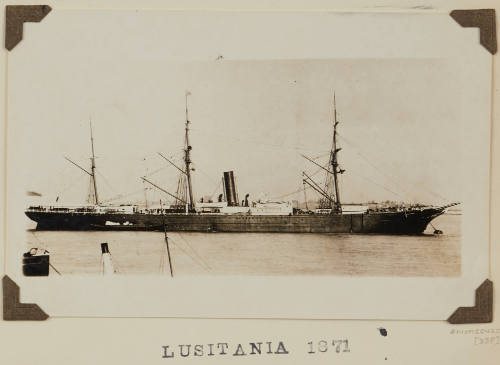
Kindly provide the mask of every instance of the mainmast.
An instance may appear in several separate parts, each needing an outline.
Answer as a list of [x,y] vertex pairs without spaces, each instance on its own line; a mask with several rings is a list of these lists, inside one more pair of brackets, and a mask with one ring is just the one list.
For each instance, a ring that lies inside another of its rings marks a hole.
[[93,139],[92,124],[90,119],[90,127],[91,147],[92,154],[91,161],[91,178],[93,186],[94,191],[95,205],[99,205],[98,195],[97,188],[95,172],[96,165],[95,164],[94,144]]
[[[327,208],[335,212],[342,213],[342,207],[340,197],[339,179],[338,174],[342,174],[346,171],[340,167],[338,161],[338,152],[342,149],[337,146],[337,127],[339,123],[337,119],[336,104],[336,98],[334,92],[334,112],[333,123],[334,125],[332,147],[327,168],[317,163],[312,159],[304,155],[301,155],[306,159],[327,172],[324,188],[320,187],[313,179],[304,172],[303,173],[303,183],[307,184],[314,190],[324,197],[319,200],[319,206],[322,210]],[[330,172],[330,166],[332,167]],[[333,184],[333,190],[332,187],[332,182]]]
[[334,94],[334,122],[333,141],[331,155],[331,161],[334,183],[334,194],[335,194],[334,198],[335,206],[333,207],[336,211],[341,212],[342,210],[339,189],[338,173],[342,174],[345,171],[339,168],[338,159],[337,153],[342,149],[337,147],[337,125],[340,123],[337,121],[336,102],[335,92]]
[[185,95],[185,114],[186,118],[185,131],[185,159],[184,157],[185,163],[185,170],[187,178],[188,185],[189,199],[189,210],[194,209],[194,201],[192,189],[191,174],[191,170],[190,166],[191,162],[190,156],[190,152],[192,148],[189,142],[189,123],[190,123],[188,115],[188,103],[187,105],[188,96],[192,94],[188,90]]

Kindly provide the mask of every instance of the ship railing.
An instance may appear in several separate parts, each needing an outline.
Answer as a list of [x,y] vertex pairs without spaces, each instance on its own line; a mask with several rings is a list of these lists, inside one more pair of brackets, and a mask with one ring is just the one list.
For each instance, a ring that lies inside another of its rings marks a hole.
[[31,206],[27,208],[27,212],[44,212],[67,213],[90,214],[117,214],[132,213],[131,211],[127,211],[118,209],[108,209],[104,208],[104,209],[97,207],[68,207],[46,206]]

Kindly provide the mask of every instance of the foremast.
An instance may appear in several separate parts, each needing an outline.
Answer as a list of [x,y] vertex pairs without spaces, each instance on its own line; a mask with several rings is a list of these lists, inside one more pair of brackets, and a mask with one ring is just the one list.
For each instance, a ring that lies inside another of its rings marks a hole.
[[332,209],[337,212],[342,212],[342,206],[340,197],[339,180],[338,174],[342,174],[345,170],[341,169],[338,162],[338,152],[342,149],[337,147],[337,127],[339,123],[337,119],[336,102],[336,97],[334,92],[334,123],[333,138],[332,147],[330,155],[330,164],[332,168],[334,187],[334,193],[332,199],[333,205]]
[[[312,159],[304,155],[301,155],[315,165],[319,167],[327,172],[324,186],[322,187],[317,183],[307,174],[303,171],[303,183],[308,185],[322,196],[319,202],[319,209],[327,209],[334,213],[342,213],[342,206],[340,197],[339,174],[342,174],[346,171],[340,167],[338,160],[338,152],[342,149],[338,147],[337,136],[338,136],[337,129],[339,122],[337,118],[336,105],[336,98],[334,93],[333,105],[334,103],[333,130],[332,147],[330,153],[329,161],[326,167],[317,163]],[[307,201],[306,196],[305,199]]]
[[189,198],[189,210],[194,210],[194,202],[192,186],[191,175],[191,169],[190,165],[191,163],[190,152],[192,148],[189,141],[189,124],[190,124],[188,112],[188,96],[192,94],[188,90],[185,95],[185,120],[186,118],[185,127],[185,142],[184,149],[185,155],[184,159],[185,163],[185,171],[187,178]]

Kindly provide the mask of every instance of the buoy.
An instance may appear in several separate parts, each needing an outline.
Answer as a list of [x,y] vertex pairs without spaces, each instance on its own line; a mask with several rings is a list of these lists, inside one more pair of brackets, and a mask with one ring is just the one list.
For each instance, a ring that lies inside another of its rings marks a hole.
[[114,267],[109,250],[108,245],[108,243],[101,243],[102,258],[103,272],[104,275],[111,275],[115,273]]
[[434,233],[436,235],[444,234],[443,233],[443,231],[438,229],[431,223],[430,224],[431,226],[434,230],[433,234]]

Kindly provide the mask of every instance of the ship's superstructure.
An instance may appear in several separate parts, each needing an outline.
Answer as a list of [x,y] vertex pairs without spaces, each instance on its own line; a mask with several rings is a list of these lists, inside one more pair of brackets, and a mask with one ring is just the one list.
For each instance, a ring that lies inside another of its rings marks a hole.
[[158,208],[141,209],[136,205],[106,205],[99,202],[95,170],[94,140],[91,125],[91,167],[90,172],[69,159],[66,159],[90,176],[91,180],[89,195],[93,204],[81,206],[31,206],[26,211],[26,215],[37,223],[37,229],[58,230],[115,230],[119,229],[215,232],[271,232],[314,233],[373,233],[396,234],[418,234],[423,232],[432,219],[444,213],[447,208],[457,203],[437,207],[417,205],[408,207],[395,206],[382,209],[372,209],[366,205],[341,204],[339,178],[345,171],[339,164],[338,123],[335,94],[333,101],[333,130],[332,143],[327,167],[320,165],[314,159],[302,156],[326,172],[325,182],[322,186],[304,171],[303,175],[304,193],[306,185],[320,195],[319,207],[314,211],[294,208],[290,202],[274,201],[249,201],[249,194],[240,202],[233,171],[224,172],[222,178],[222,192],[216,202],[212,201],[195,201],[192,184],[191,147],[189,136],[190,123],[188,109],[188,97],[191,93],[186,93],[185,130],[183,155],[184,166],[180,167],[160,153],[160,156],[176,168],[180,172],[176,192],[172,193],[144,176],[142,180],[175,200],[172,205]]

